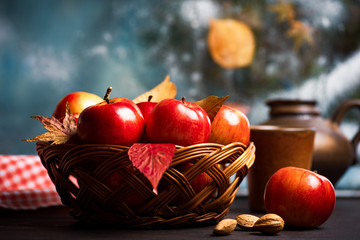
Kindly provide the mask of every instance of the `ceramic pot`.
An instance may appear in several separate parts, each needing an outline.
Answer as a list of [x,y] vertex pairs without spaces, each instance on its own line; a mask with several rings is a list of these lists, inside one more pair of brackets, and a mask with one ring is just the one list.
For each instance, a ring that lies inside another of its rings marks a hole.
[[348,100],[340,104],[329,120],[323,118],[316,107],[317,101],[297,100],[285,100],[274,99],[266,102],[270,109],[270,119],[261,124],[271,125],[293,127],[314,127],[316,131],[313,154],[312,169],[317,171],[322,175],[326,176],[334,185],[352,164],[356,164],[356,148],[360,139],[360,130],[355,134],[352,140],[347,139],[341,131],[339,127],[344,116],[350,108],[356,108],[360,110],[360,99],[356,99]]
[[251,127],[251,141],[253,141],[256,147],[256,158],[255,162],[249,171],[248,176],[249,204],[250,210],[254,212],[265,212],[264,197],[264,191],[267,183],[271,176],[278,170],[284,167],[291,166],[302,168],[310,170],[312,163],[312,156],[314,144],[315,132],[315,128],[294,128],[274,126],[259,125]]

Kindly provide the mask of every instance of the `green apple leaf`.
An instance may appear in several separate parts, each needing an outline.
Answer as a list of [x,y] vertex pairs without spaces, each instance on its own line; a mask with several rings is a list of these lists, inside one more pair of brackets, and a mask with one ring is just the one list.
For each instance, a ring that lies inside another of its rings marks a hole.
[[129,158],[132,162],[133,166],[137,168],[141,172],[145,175],[150,182],[153,188],[153,192],[157,194],[157,187],[164,173],[169,167],[175,154],[176,148],[174,144],[162,144],[140,143],[134,143],[130,148],[128,152]]
[[195,103],[204,109],[207,113],[211,121],[212,122],[216,115],[219,110],[223,104],[227,99],[230,96],[228,95],[224,97],[211,96],[207,96],[209,97],[203,99],[196,102]]
[[68,103],[66,105],[66,113],[64,118],[62,122],[53,116],[52,117],[36,116],[31,116],[31,118],[37,119],[42,123],[44,128],[49,131],[42,134],[31,139],[24,139],[24,141],[32,142],[37,141],[48,141],[53,143],[51,144],[62,144],[67,142],[72,136],[76,134],[76,121],[74,116],[71,112]]

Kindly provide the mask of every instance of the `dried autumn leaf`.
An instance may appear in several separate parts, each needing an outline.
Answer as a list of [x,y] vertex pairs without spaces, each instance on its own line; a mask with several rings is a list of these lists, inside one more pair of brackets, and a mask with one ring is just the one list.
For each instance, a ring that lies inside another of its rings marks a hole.
[[313,41],[313,36],[314,30],[308,25],[300,21],[296,21],[291,22],[291,26],[290,28],[286,34],[287,37],[292,38],[293,38],[294,42],[294,46],[295,50],[299,50],[303,43],[306,43],[310,45],[313,45],[314,39]]
[[196,102],[195,103],[204,109],[207,113],[208,114],[211,121],[212,122],[216,115],[219,110],[223,104],[229,96],[230,95],[228,95],[224,97],[210,96],[204,99],[200,100]]
[[288,22],[292,22],[295,18],[295,9],[294,4],[283,0],[279,0],[278,3],[269,6],[269,10],[277,14],[277,18],[279,22],[287,21]]
[[67,102],[66,109],[66,113],[62,123],[55,117],[34,116],[30,117],[36,119],[42,123],[44,128],[49,131],[42,134],[31,139],[25,139],[24,141],[32,142],[35,141],[48,141],[53,143],[51,144],[59,144],[66,143],[76,132],[76,123],[75,118],[71,112]]
[[175,144],[161,144],[139,143],[134,143],[130,148],[128,152],[129,158],[132,162],[133,166],[135,167],[146,176],[152,185],[154,193],[158,194],[157,193],[157,188],[158,184],[161,179],[163,174],[167,170],[171,163],[176,150]]
[[172,82],[170,81],[170,77],[168,74],[165,79],[158,85],[149,91],[146,92],[142,94],[133,100],[136,103],[142,102],[146,102],[147,101],[149,96],[152,95],[152,101],[154,102],[158,102],[164,99],[169,98],[175,98],[175,97],[177,93],[176,85]]
[[75,134],[77,129],[77,125],[76,120],[70,109],[70,106],[68,102],[66,104],[66,109],[65,116],[62,123],[66,134],[71,136]]
[[245,23],[232,19],[212,19],[210,22],[210,27],[207,39],[208,46],[210,54],[213,60],[223,68],[230,69],[248,66],[252,63],[255,51],[255,38],[253,33],[249,26]]

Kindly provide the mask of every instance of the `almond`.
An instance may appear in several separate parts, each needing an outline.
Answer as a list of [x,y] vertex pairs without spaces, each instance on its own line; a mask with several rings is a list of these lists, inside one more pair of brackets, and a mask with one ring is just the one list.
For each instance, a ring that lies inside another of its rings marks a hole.
[[217,235],[228,235],[232,233],[235,229],[237,225],[237,221],[234,219],[223,219],[216,225],[213,231],[214,234]]
[[245,230],[251,230],[253,227],[255,223],[259,218],[259,217],[253,215],[247,214],[241,214],[236,217],[237,223],[239,226],[241,228]]
[[279,216],[275,214],[271,214],[271,213],[263,216],[256,221],[253,227],[253,229],[263,233],[266,234],[275,234],[281,231],[284,227],[284,220]]

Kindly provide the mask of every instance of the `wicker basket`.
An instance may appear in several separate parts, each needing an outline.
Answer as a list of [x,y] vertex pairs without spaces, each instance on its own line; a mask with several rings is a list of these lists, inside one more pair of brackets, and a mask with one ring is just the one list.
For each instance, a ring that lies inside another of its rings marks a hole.
[[[38,142],[36,146],[37,151],[64,204],[71,207],[73,217],[87,223],[101,224],[132,227],[150,227],[154,228],[205,225],[212,224],[223,218],[228,212],[241,182],[254,162],[255,156],[255,146],[251,142],[247,148],[239,143],[233,143],[225,146],[211,143],[201,144],[184,147],[178,147],[170,167],[164,174],[160,182],[158,196],[153,192],[147,179],[137,169],[135,172],[127,155],[128,147],[113,145],[94,145],[90,144],[76,145],[67,144],[57,145],[51,145],[46,142]],[[208,186],[196,194],[189,182],[204,171],[214,180]],[[116,171],[124,180],[119,187],[113,189],[105,183],[108,176]],[[194,164],[183,172],[177,171],[177,166],[184,162],[190,162]],[[132,200],[126,201],[134,194],[144,201],[135,206]]]

